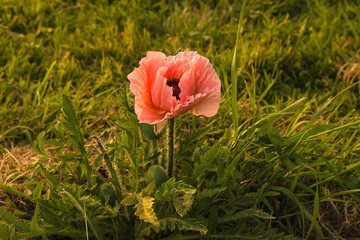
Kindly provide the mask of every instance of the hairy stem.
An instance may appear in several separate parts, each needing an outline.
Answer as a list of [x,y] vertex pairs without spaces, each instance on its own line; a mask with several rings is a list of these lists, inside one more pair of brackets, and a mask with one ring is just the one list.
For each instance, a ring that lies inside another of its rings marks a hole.
[[173,170],[174,154],[174,147],[175,129],[175,123],[174,118],[170,119],[169,118],[167,125],[167,166],[167,175],[169,179],[170,177],[171,179]]

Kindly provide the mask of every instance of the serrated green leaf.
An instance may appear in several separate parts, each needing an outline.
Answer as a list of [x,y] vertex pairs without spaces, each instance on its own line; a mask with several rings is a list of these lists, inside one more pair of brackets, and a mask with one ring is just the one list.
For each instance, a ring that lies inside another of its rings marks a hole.
[[0,183],[0,189],[5,190],[3,191],[9,192],[22,197],[26,199],[31,200],[31,197],[20,191],[11,186],[5,184],[1,182]]
[[176,181],[175,178],[171,178],[166,182],[161,185],[159,189],[155,194],[155,198],[158,200],[163,201],[168,201],[172,203],[175,208],[176,212],[181,216],[184,216],[190,209],[193,203],[194,199],[194,195],[196,191],[196,189],[190,185],[186,184],[180,180],[181,181]]
[[48,201],[43,199],[39,199],[37,202],[41,203],[37,205],[39,206],[39,211],[42,218],[46,223],[51,225],[60,229],[62,229],[64,228],[64,224],[61,222],[61,218],[56,214],[58,213],[57,211],[53,209],[53,205],[48,203]]
[[155,189],[155,182],[151,182],[146,188],[142,189],[142,191],[141,192],[143,196],[150,196],[154,193]]
[[35,188],[32,195],[33,195],[33,199],[40,198],[41,196],[42,190],[44,183],[43,181],[40,181]]
[[38,140],[34,142],[33,147],[34,152],[35,152],[41,155],[48,156],[44,147],[44,144],[45,140],[44,139],[45,135],[45,131],[43,131],[38,135],[37,139]]
[[3,239],[10,239],[10,238],[12,231],[9,226],[10,225],[8,225],[1,223],[0,224],[0,238]]
[[195,197],[197,198],[195,199],[200,200],[206,198],[210,198],[217,194],[222,192],[226,190],[226,187],[221,187],[223,188],[207,188],[205,189]]
[[12,214],[1,208],[0,209],[0,218],[4,220],[7,224],[12,225],[14,226],[16,230],[23,232],[29,232],[30,227],[28,223],[25,221],[17,217]]
[[128,101],[127,96],[127,86],[125,85],[121,87],[120,86],[117,96],[117,98],[119,105],[124,112],[130,111],[134,111],[130,108]]
[[150,223],[156,226],[159,226],[159,222],[153,208],[155,198],[147,196],[143,197],[141,193],[137,196],[137,201],[138,201],[135,207],[136,208],[135,215],[146,222]]
[[60,182],[58,178],[53,174],[47,171],[44,167],[40,165],[40,168],[43,175],[49,182],[51,184],[54,186],[58,186]]
[[220,219],[219,220],[220,223],[224,222],[233,221],[238,221],[239,219],[251,217],[257,217],[263,219],[275,219],[275,217],[274,217],[269,214],[258,209],[253,209],[246,209],[234,214],[234,215],[226,217],[224,217]]
[[64,145],[60,142],[54,139],[48,139],[43,142],[47,145],[55,146],[59,147],[63,147]]
[[202,234],[206,234],[208,230],[205,226],[195,219],[191,218],[175,218],[169,217],[171,218],[165,218],[160,220],[160,224],[162,225],[166,225],[168,227],[170,231],[174,231],[175,229],[175,225],[179,230],[192,231],[196,231],[201,233]]
[[131,195],[127,195],[121,202],[121,204],[127,206],[134,205],[138,202],[136,198],[133,194],[129,194]]
[[70,99],[67,95],[63,94],[62,97],[62,107],[64,114],[65,120],[66,121],[62,123],[69,132],[70,137],[71,135],[71,141],[76,145],[78,150],[80,151],[82,156],[86,156],[86,151],[84,146],[84,142],[82,134],[80,130],[80,125],[79,121],[76,117],[76,114],[72,103]]
[[75,111],[72,103],[70,99],[67,95],[63,94],[62,97],[62,102],[63,110],[65,114],[65,116],[72,127],[76,127],[79,126],[79,123],[76,117]]
[[193,167],[188,162],[184,161],[182,161],[181,164],[181,170],[183,173],[185,175],[190,177],[193,176]]
[[82,158],[83,157],[79,154],[73,153],[70,153],[66,154],[59,156],[60,159],[66,161],[80,161]]
[[[95,235],[98,240],[103,239],[97,223],[95,218],[90,217],[89,214],[86,214],[86,200],[91,200],[90,196],[83,195],[81,187],[74,185],[73,184],[72,188],[63,189],[60,193],[67,201],[67,202],[72,204],[83,216],[84,220],[88,222]],[[96,201],[90,201],[89,206],[96,204]]]
[[210,232],[214,231],[216,228],[217,223],[218,225],[218,218],[219,210],[217,206],[215,205],[210,208],[209,218],[208,216],[208,222],[207,226]]
[[34,214],[30,222],[30,232],[37,232],[38,228],[39,228],[37,222],[38,222],[39,208],[38,204],[37,204],[35,209]]

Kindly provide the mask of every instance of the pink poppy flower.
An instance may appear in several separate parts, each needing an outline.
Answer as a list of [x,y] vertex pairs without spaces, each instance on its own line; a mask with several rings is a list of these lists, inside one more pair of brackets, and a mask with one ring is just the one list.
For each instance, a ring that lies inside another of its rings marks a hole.
[[135,97],[135,111],[141,124],[144,123],[155,124],[164,120],[173,118],[187,112],[196,115],[203,115],[207,117],[214,116],[217,112],[219,107],[221,82],[208,59],[200,55],[196,52],[179,52],[176,56],[167,56],[160,52],[148,52],[145,58],[141,58],[140,66],[128,75],[130,82],[130,88]]

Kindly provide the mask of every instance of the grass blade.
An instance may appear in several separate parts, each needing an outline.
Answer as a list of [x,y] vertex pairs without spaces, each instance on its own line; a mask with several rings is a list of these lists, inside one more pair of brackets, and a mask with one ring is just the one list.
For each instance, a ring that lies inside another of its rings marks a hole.
[[231,93],[232,101],[232,114],[233,122],[235,129],[237,129],[239,125],[238,118],[238,114],[237,93],[238,89],[237,78],[237,66],[236,62],[237,54],[237,50],[242,29],[241,25],[242,25],[245,10],[246,0],[244,0],[242,6],[240,14],[238,27],[237,32],[236,42],[234,50],[233,58],[231,68],[231,73],[232,95]]

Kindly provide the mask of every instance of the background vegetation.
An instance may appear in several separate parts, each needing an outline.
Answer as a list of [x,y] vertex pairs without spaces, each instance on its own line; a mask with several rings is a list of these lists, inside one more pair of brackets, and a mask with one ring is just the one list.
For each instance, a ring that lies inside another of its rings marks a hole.
[[[360,5],[358,1],[333,1],[251,0],[247,2],[239,38],[236,43],[242,1],[176,1],[46,0],[40,1],[18,0],[3,0],[0,6],[0,143],[3,158],[0,164],[1,190],[0,229],[1,237],[19,239],[27,237],[110,239],[125,237],[154,239],[177,237],[181,239],[213,239],[217,238],[260,239],[292,238],[345,239],[359,237],[360,171],[359,145],[360,51]],[[176,177],[159,186],[145,182],[145,175],[154,160],[163,156],[163,135],[156,136],[147,125],[139,125],[133,112],[133,96],[129,93],[127,77],[149,50],[161,51],[168,55],[184,50],[195,50],[210,60],[222,81],[222,100],[219,112],[214,118],[197,117],[186,115],[177,119]],[[14,155],[12,150],[22,148],[30,152],[30,144],[38,154],[26,168],[22,167],[27,154]],[[93,136],[97,136],[105,145],[107,153],[101,153]]]

